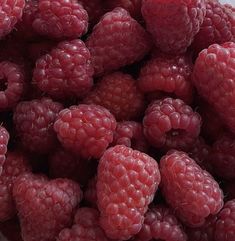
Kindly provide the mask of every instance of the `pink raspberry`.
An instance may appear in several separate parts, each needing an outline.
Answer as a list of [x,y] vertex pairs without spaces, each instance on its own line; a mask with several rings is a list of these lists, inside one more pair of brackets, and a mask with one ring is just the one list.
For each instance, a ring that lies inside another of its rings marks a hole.
[[144,215],[153,199],[155,193],[160,182],[160,175],[157,162],[152,158],[144,153],[139,152],[125,146],[118,145],[107,150],[101,158],[98,167],[97,182],[96,189],[97,187],[98,206],[101,213],[100,222],[101,226],[105,231],[107,236],[112,239],[126,240],[132,237],[140,231],[144,219]]
[[113,140],[113,134],[116,127],[116,121],[112,114],[106,109],[100,106],[94,105],[88,105],[82,104],[77,106],[72,106],[68,109],[65,109],[59,113],[58,119],[55,121],[54,128],[57,134],[59,140],[65,148],[79,155],[83,158],[88,159],[93,157],[99,159],[106,149]]
[[221,117],[225,124],[229,127],[231,131],[235,133],[235,109],[233,106],[235,95],[235,84],[234,71],[235,51],[235,43],[229,42],[222,45],[215,44],[210,46],[208,49],[204,49],[199,55],[197,59],[194,67],[193,76],[193,82],[197,89],[199,94],[210,104]]
[[110,74],[103,77],[96,87],[90,92],[89,92],[84,101],[87,104],[93,104],[100,105],[106,108],[115,116],[117,120],[126,120],[133,119],[139,116],[142,110],[144,110],[144,98],[143,94],[139,91],[137,87],[136,82],[130,75],[119,72],[114,73]]
[[74,220],[74,223],[71,229],[65,229],[61,231],[57,239],[55,240],[60,241],[107,241],[109,240],[106,236],[103,230],[100,228],[99,223],[99,213],[96,209],[90,208],[88,208],[84,207],[86,208],[81,208],[77,210]]
[[146,137],[150,144],[158,148],[161,148],[166,150],[174,148],[177,149],[186,150],[190,148],[195,141],[198,136],[200,132],[201,119],[198,113],[194,112],[190,106],[186,105],[183,101],[179,99],[166,98],[161,100],[157,100],[150,104],[145,113],[145,116],[143,121],[144,131]]
[[24,154],[18,151],[10,152],[10,150],[7,154],[6,162],[4,163],[2,175],[0,177],[0,221],[3,222],[7,220],[12,218],[16,214],[16,210],[13,198],[12,193],[13,184],[16,178],[23,173],[28,172],[31,170],[28,160]]
[[187,47],[191,44],[193,40],[195,35],[199,32],[200,27],[203,22],[206,10],[204,0],[173,0],[169,1],[155,0],[142,0],[142,13],[147,25],[147,29],[152,35],[154,39],[155,44],[160,50],[164,52],[176,54],[186,52]]
[[14,112],[13,119],[16,131],[18,135],[20,141],[23,147],[27,150],[38,153],[47,153],[53,150],[57,143],[56,135],[53,129],[53,125],[56,118],[58,114],[63,108],[61,104],[53,101],[48,98],[44,98],[40,99],[36,99],[31,101],[24,101],[19,103],[16,108]]
[[13,196],[15,200],[21,227],[21,233],[24,241],[40,241],[45,240],[50,241],[54,241],[59,232],[71,224],[75,210],[79,203],[82,197],[82,194],[79,186],[77,183],[67,179],[56,179],[49,181],[43,176],[30,174],[19,175],[14,183],[13,190]]
[[96,186],[97,180],[97,176],[94,177],[89,181],[84,194],[84,199],[93,207],[97,207],[97,195]]
[[64,38],[78,38],[87,32],[88,26],[88,15],[85,9],[75,0],[39,0],[38,7],[38,13],[33,22],[33,27],[35,31],[42,35],[48,36],[48,37],[57,39]]
[[4,163],[6,158],[7,148],[10,136],[7,130],[2,126],[0,126],[0,176],[2,172],[2,167]]
[[187,236],[184,231],[182,226],[177,219],[172,211],[168,208],[164,206],[157,206],[152,208],[146,213],[144,223],[142,227],[140,232],[139,232],[134,240],[137,241],[157,240],[174,241],[185,241],[187,240]]
[[160,169],[162,180],[162,192],[167,202],[176,212],[180,219],[188,225],[195,227],[203,225],[206,219],[209,215],[218,213],[223,206],[223,194],[218,184],[208,172],[200,168],[193,159],[190,158],[186,153],[173,150],[167,153],[160,161]]
[[49,94],[52,98],[63,99],[78,97],[82,96],[87,93],[92,86],[93,82],[92,75],[93,77],[93,68],[91,64],[91,57],[89,52],[84,43],[80,39],[70,41],[66,41],[59,43],[57,47],[53,49],[50,53],[43,56],[37,60],[33,75],[34,80],[39,89]]
[[110,72],[114,70],[118,70],[119,68],[133,63],[137,61],[142,59],[149,51],[151,47],[150,39],[147,33],[141,25],[131,17],[127,11],[121,8],[116,8],[112,11],[107,13],[102,17],[100,21],[94,28],[86,43],[91,53],[93,64],[95,71],[95,75],[101,75],[106,72]]
[[191,82],[192,64],[189,56],[184,55],[178,56],[168,56],[162,56],[153,58],[145,64],[145,66],[141,68],[140,77],[139,75],[138,84],[140,90],[146,93],[156,92],[161,92],[166,93],[169,95],[173,94],[175,96],[183,100],[188,103],[192,102],[193,91],[193,87]]

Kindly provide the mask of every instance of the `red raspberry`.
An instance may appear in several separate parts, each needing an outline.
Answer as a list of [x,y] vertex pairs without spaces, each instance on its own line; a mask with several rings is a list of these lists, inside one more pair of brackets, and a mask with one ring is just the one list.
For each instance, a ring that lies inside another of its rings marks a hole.
[[88,15],[84,8],[75,0],[39,0],[38,13],[33,22],[33,27],[35,31],[42,35],[45,35],[49,37],[58,39],[63,38],[77,38],[81,36],[87,32],[88,24]]
[[72,221],[74,212],[81,199],[82,194],[78,184],[68,179],[56,179],[49,181],[44,177],[42,176],[30,174],[24,174],[17,177],[13,187],[13,195],[15,199],[21,226],[22,237],[24,241],[40,241],[45,240],[50,241],[54,241],[59,232],[70,225]]
[[2,167],[4,163],[6,158],[7,148],[10,136],[9,135],[8,131],[2,126],[0,126],[0,176],[2,172]]
[[132,148],[146,153],[148,150],[148,144],[146,140],[143,132],[143,128],[142,124],[134,121],[123,121],[125,122],[121,122],[117,123],[117,127],[114,134],[114,140],[112,144],[113,146],[118,145],[124,145],[128,147],[132,147]]
[[103,230],[99,227],[99,213],[96,209],[90,208],[88,208],[84,207],[86,208],[81,208],[77,210],[74,220],[74,223],[71,229],[65,229],[61,231],[57,239],[55,240],[60,241],[108,241],[108,239],[105,234]]
[[97,181],[97,188],[98,206],[101,213],[100,222],[101,226],[105,231],[107,236],[112,239],[127,240],[140,231],[144,219],[144,215],[148,208],[148,206],[152,201],[155,193],[160,182],[160,175],[157,162],[152,158],[144,153],[139,152],[125,146],[120,146],[118,145],[107,150],[100,160],[98,168]]
[[84,101],[87,104],[95,104],[100,105],[106,108],[115,116],[117,120],[127,120],[135,118],[139,116],[141,112],[144,108],[144,97],[142,93],[138,89],[135,81],[130,75],[119,72],[116,72],[105,76],[98,84],[93,91],[89,92],[87,96]]
[[77,39],[75,40],[62,42],[48,54],[43,56],[37,60],[33,75],[34,80],[39,88],[41,90],[47,93],[51,96],[58,99],[64,99],[83,96],[92,87],[93,81],[92,77],[93,73],[93,68],[91,64],[91,57],[89,52],[84,43],[81,40]]
[[59,113],[59,116],[54,125],[54,128],[57,133],[57,137],[65,148],[82,157],[87,159],[92,157],[96,158],[100,158],[103,153],[109,145],[113,140],[113,133],[116,127],[116,121],[112,114],[106,109],[100,106],[92,105],[86,105],[82,104],[77,106],[71,106],[69,109],[65,109]]
[[162,56],[153,58],[149,61],[146,64],[141,70],[139,78],[138,83],[140,90],[146,93],[155,91],[168,93],[169,94],[174,94],[174,95],[188,103],[192,101],[193,87],[191,82],[192,64],[188,56],[184,55],[180,56],[176,56],[172,57],[168,56]]
[[0,221],[3,222],[7,220],[13,218],[16,213],[16,211],[14,201],[12,195],[13,182],[17,177],[18,176],[25,172],[29,172],[31,168],[30,167],[28,161],[28,160],[24,154],[20,152],[16,151],[12,152],[8,152],[7,155],[6,162],[4,163],[2,175],[0,177]]
[[4,61],[5,62],[0,62],[0,77],[1,81],[0,94],[0,111],[5,110],[12,109],[22,97],[23,94],[25,89],[25,76],[23,71],[19,66],[15,64],[10,62]]
[[50,152],[54,148],[57,143],[56,138],[56,134],[54,133],[53,126],[55,120],[58,114],[62,109],[62,104],[55,102],[48,98],[43,98],[41,99],[37,99],[30,101],[24,101],[19,103],[16,108],[14,112],[13,119],[15,127],[19,137],[21,143],[24,148],[30,151],[38,153],[46,153]]
[[235,133],[235,109],[233,103],[234,103],[235,93],[234,65],[235,57],[235,43],[229,42],[222,45],[215,44],[204,50],[200,53],[197,59],[194,67],[193,76],[193,80],[196,87],[199,93],[215,110],[222,118],[226,125],[228,125],[231,131]]
[[89,181],[84,194],[84,198],[91,206],[96,207],[97,205],[97,195],[96,186],[97,180],[97,176],[94,177]]
[[196,227],[204,224],[205,218],[212,214],[218,213],[223,206],[223,194],[218,184],[208,172],[200,168],[193,159],[190,158],[186,153],[172,150],[160,160],[160,168],[162,180],[162,191],[167,202],[176,212],[179,217],[188,225]]
[[94,28],[86,43],[91,53],[96,76],[104,74],[106,72],[110,72],[114,70],[118,70],[119,68],[133,63],[137,61],[142,59],[149,51],[151,47],[150,39],[148,35],[141,25],[132,18],[127,11],[121,8],[117,8],[112,11],[107,13],[102,17],[100,21]]
[[191,44],[193,40],[195,35],[199,32],[200,27],[203,22],[206,10],[204,0],[173,0],[169,1],[155,0],[142,0],[142,13],[146,23],[148,31],[152,34],[156,45],[161,51],[169,53],[181,53],[186,52],[187,47]]
[[21,19],[23,11],[23,9],[25,5],[25,0],[7,0],[9,1],[4,0],[0,0],[0,20],[1,18],[0,25],[0,39],[4,37],[6,35],[10,33],[13,29],[18,20]]
[[217,241],[231,241],[235,240],[235,199],[231,200],[226,203],[221,211],[218,216],[218,221],[216,222],[215,235],[214,240]]
[[186,150],[192,146],[198,136],[200,132],[201,119],[197,112],[193,112],[190,106],[186,105],[183,101],[179,99],[166,98],[164,99],[155,101],[147,108],[143,122],[145,135],[150,144],[158,148],[161,148],[166,150],[174,148],[184,150]]
[[173,213],[170,209],[164,206],[157,206],[152,208],[146,213],[144,223],[141,230],[137,235],[135,241],[159,240],[172,241],[186,241],[187,237],[184,231],[182,226],[177,219]]
[[234,42],[235,40],[235,16],[232,10],[221,4],[220,4],[218,0],[206,0],[206,15],[203,23],[199,32],[195,37],[193,44],[194,49],[199,52],[205,48],[207,48],[212,44],[216,43],[218,44],[222,44],[229,41]]

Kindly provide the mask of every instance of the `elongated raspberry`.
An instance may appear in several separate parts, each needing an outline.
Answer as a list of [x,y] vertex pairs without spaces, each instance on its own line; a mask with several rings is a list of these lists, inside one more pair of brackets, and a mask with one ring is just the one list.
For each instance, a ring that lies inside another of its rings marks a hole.
[[72,222],[75,209],[78,205],[81,199],[82,195],[81,191],[77,183],[67,179],[56,179],[49,181],[44,177],[42,176],[30,174],[24,174],[17,177],[13,187],[13,194],[16,204],[20,221],[22,237],[24,241],[40,241],[45,240],[50,241],[54,241],[56,236],[58,235],[61,230],[69,226]]
[[95,71],[95,75],[101,75],[105,73],[110,71],[117,70],[121,67],[131,64],[143,58],[147,54],[151,47],[150,39],[148,35],[141,25],[132,18],[127,11],[121,8],[117,8],[112,11],[107,13],[102,17],[100,21],[93,29],[93,31],[86,42],[86,44],[91,53],[93,63]]
[[86,33],[88,26],[88,15],[85,9],[75,0],[39,0],[38,7],[38,13],[33,22],[33,27],[35,31],[42,35],[45,35],[49,37],[58,39],[67,37],[68,38],[77,38],[81,36]]
[[22,146],[27,150],[38,153],[47,153],[53,150],[57,143],[56,135],[53,129],[53,125],[56,118],[58,114],[63,108],[61,104],[57,102],[53,102],[50,98],[43,98],[41,99],[37,99],[30,101],[24,101],[19,103],[16,108],[14,112],[13,119],[16,130],[20,141]]
[[71,41],[66,41],[59,43],[57,47],[53,49],[50,53],[43,56],[37,60],[33,75],[34,80],[39,89],[49,94],[51,97],[59,99],[64,99],[82,96],[86,94],[88,90],[92,87],[93,81],[92,77],[93,73],[93,68],[91,64],[91,57],[89,52],[84,43],[80,40],[76,39]]
[[77,106],[73,106],[68,109],[62,110],[59,114],[59,116],[54,125],[54,129],[56,132],[59,140],[65,148],[82,157],[87,159],[93,157],[99,159],[108,146],[113,140],[113,133],[116,127],[116,121],[112,114],[108,110],[103,107],[95,105],[88,105],[82,104]]
[[135,81],[130,75],[119,72],[116,72],[105,76],[91,92],[85,98],[84,102],[88,104],[93,104],[100,105],[106,108],[115,116],[117,120],[127,120],[135,118],[139,116],[141,112],[144,108],[144,97],[142,93],[138,89]]
[[97,176],[96,176],[89,180],[89,181],[84,194],[84,199],[93,207],[97,207],[97,195],[96,186],[97,180]]
[[150,203],[152,201],[160,181],[160,175],[157,162],[149,156],[143,153],[134,150],[125,146],[118,145],[107,150],[100,160],[98,168],[97,181],[97,188],[98,206],[101,213],[100,222],[101,226],[108,237],[114,239],[127,240],[140,231],[144,219],[144,215],[147,210]]
[[2,168],[6,158],[7,148],[10,136],[9,135],[8,131],[2,126],[0,126],[0,176],[2,172]]
[[204,50],[200,53],[197,59],[194,67],[193,76],[193,82],[197,89],[199,94],[210,104],[221,117],[224,122],[229,128],[233,132],[235,133],[235,109],[233,108],[233,104],[235,96],[235,78],[234,71],[235,51],[235,43],[229,42],[222,45],[215,44]]
[[141,230],[137,235],[135,239],[135,241],[157,240],[172,241],[185,241],[187,240],[187,236],[184,231],[182,226],[177,219],[173,213],[170,209],[164,206],[157,206],[152,208],[146,213],[144,223]]
[[193,159],[190,158],[186,153],[172,150],[160,160],[160,169],[162,180],[162,191],[167,202],[176,212],[179,218],[187,224],[194,227],[203,225],[206,219],[209,215],[218,213],[223,206],[223,194],[218,184],[208,172],[200,168]]
[[155,101],[147,108],[143,122],[144,129],[144,133],[146,137],[150,144],[158,148],[166,149],[170,149],[174,148],[177,149],[186,150],[191,147],[194,142],[199,135],[200,131],[201,120],[199,114],[193,111],[190,106],[186,105],[183,101],[179,99],[166,98],[164,99]]
[[161,51],[169,53],[181,53],[186,52],[187,47],[191,44],[193,40],[195,35],[199,32],[200,27],[203,22],[206,10],[204,0],[170,0],[166,1],[158,0],[142,0],[142,13],[146,23],[148,31],[152,34],[156,45]]

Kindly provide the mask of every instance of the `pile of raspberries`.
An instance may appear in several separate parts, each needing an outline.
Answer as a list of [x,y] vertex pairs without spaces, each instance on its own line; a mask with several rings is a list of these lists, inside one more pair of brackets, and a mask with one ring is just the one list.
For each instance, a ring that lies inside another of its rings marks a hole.
[[17,241],[219,241],[235,241],[235,5],[224,4],[216,0],[0,0],[0,240]]

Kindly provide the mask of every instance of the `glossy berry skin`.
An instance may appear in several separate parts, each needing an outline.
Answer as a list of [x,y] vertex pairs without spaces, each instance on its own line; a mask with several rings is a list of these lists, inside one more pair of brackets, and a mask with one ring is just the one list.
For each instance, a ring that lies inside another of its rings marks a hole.
[[121,8],[117,8],[112,11],[107,13],[102,17],[100,21],[93,29],[92,34],[87,38],[86,44],[91,54],[96,76],[102,75],[106,72],[110,72],[113,71],[142,59],[149,51],[151,47],[151,44],[149,36],[142,26],[136,21],[131,17],[127,11]]
[[172,211],[168,208],[164,206],[155,206],[157,207],[152,207],[145,215],[145,219],[142,228],[135,238],[134,240],[137,241],[158,240],[173,241],[185,241],[187,240],[187,236],[184,231],[182,226]]
[[53,49],[50,53],[43,56],[37,60],[33,75],[33,79],[40,90],[49,94],[53,98],[65,100],[66,99],[79,97],[85,95],[93,85],[93,68],[91,64],[91,57],[89,51],[81,40],[77,39],[70,41],[66,41],[59,43],[57,47]]
[[23,101],[18,104],[14,110],[13,119],[16,131],[18,135],[21,145],[27,150],[38,153],[45,154],[53,150],[57,144],[56,135],[53,129],[53,125],[58,113],[64,108],[60,103],[52,101],[50,98],[43,98],[41,99],[35,99],[31,101]]
[[98,210],[91,208],[85,208],[87,207],[78,209],[75,215],[74,222],[73,226],[69,229],[65,229],[61,231],[57,239],[57,241],[107,241],[109,240],[106,236],[104,232],[99,225],[99,214]]
[[150,144],[153,146],[167,150],[174,148],[176,149],[187,150],[190,148],[198,136],[200,132],[201,119],[198,113],[194,112],[190,106],[186,105],[183,101],[179,99],[166,98],[164,99],[155,101],[150,104],[145,113],[145,116],[143,120],[144,132],[145,135]]
[[204,0],[170,0],[166,1],[158,0],[143,0],[142,5],[142,14],[145,20],[148,31],[152,34],[155,44],[161,51],[173,54],[182,53],[186,52],[187,47],[191,44],[193,40],[195,35],[199,32],[200,27],[203,22],[205,14],[205,4]]
[[108,238],[122,240],[126,240],[132,237],[140,231],[144,219],[144,215],[153,199],[155,193],[160,182],[160,175],[157,162],[152,158],[146,154],[121,145],[116,146],[108,149],[101,158],[99,163],[97,177],[97,187],[98,206],[101,214],[100,219],[100,224]]
[[43,176],[31,174],[25,174],[18,176],[14,184],[13,191],[13,196],[15,200],[21,227],[21,233],[24,241],[42,241],[40,240],[54,241],[56,236],[58,235],[61,230],[69,226],[72,222],[74,212],[82,197],[82,193],[78,184],[68,179],[56,179],[49,181]]
[[229,128],[231,131],[235,133],[235,109],[233,108],[233,104],[235,96],[234,92],[235,86],[234,67],[235,55],[235,43],[229,42],[222,45],[215,44],[210,46],[208,49],[204,49],[199,55],[197,59],[194,67],[193,76],[193,82],[197,89],[199,94],[211,105],[220,116],[224,122]]
[[129,120],[138,117],[144,108],[144,96],[137,87],[136,82],[130,75],[119,72],[116,72],[111,74],[104,76],[94,89],[90,92],[89,92],[84,101],[84,103],[89,104],[93,104],[100,105],[106,108],[115,116],[117,120]]
[[113,133],[116,127],[116,121],[112,114],[108,110],[103,107],[95,105],[89,105],[81,104],[77,106],[72,106],[68,109],[65,109],[60,112],[58,117],[54,125],[54,129],[56,132],[59,140],[64,147],[66,149],[86,159],[92,158],[100,158],[101,156],[108,146],[113,140]]
[[0,176],[2,172],[2,168],[6,158],[7,148],[10,136],[7,130],[2,126],[0,126]]
[[78,38],[85,34],[87,30],[88,26],[88,15],[85,9],[75,0],[39,0],[38,7],[38,13],[33,23],[33,27],[35,31],[42,35],[52,38],[56,39],[67,38]]
[[196,227],[203,225],[207,217],[212,214],[217,214],[223,206],[223,194],[218,184],[208,172],[200,168],[193,159],[190,158],[186,153],[172,150],[163,157],[160,162],[160,169],[162,180],[161,184],[163,194],[167,202],[176,212],[178,217],[189,226]]

